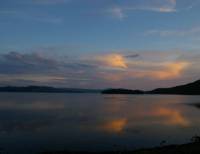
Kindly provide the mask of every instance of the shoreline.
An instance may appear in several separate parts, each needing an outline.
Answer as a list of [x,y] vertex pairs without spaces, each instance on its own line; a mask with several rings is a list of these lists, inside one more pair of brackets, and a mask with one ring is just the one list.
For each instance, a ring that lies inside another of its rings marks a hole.
[[130,151],[127,150],[123,151],[114,151],[96,152],[78,151],[58,151],[42,152],[38,154],[199,154],[200,152],[200,142],[198,141],[199,142],[194,142],[185,144],[177,145],[168,145],[157,147],[151,148],[147,148]]

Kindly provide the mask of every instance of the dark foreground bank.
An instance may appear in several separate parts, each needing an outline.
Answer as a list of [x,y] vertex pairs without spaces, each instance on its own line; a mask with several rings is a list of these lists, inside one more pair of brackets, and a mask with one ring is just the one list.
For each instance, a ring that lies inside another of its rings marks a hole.
[[63,151],[47,152],[43,152],[39,154],[200,154],[200,142],[198,141],[199,142],[187,143],[189,144],[175,145],[171,145],[159,147],[152,148],[146,149],[137,150],[133,151],[119,151],[101,152],[87,152]]

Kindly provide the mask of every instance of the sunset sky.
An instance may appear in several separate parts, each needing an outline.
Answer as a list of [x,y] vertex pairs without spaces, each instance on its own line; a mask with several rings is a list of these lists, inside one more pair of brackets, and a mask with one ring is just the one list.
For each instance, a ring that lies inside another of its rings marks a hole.
[[150,89],[158,87],[168,87],[185,83],[200,79],[200,0],[0,0],[0,86],[15,85],[15,86],[36,85],[41,85],[61,87],[86,88],[115,88]]

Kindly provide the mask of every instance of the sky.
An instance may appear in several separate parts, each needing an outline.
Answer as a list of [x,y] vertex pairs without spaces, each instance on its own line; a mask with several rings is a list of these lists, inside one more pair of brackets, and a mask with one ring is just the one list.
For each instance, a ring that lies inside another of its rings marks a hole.
[[189,82],[200,79],[200,43],[200,22],[199,18],[200,12],[200,0],[0,0],[0,86],[14,85],[15,86],[40,85],[60,87],[87,88],[97,89],[110,88],[121,88],[142,89],[146,90],[161,87],[169,87]]

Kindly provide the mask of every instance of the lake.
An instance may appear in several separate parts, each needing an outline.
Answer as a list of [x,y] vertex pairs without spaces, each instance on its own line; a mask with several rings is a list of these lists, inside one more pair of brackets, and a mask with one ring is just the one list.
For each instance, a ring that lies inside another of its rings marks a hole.
[[160,146],[161,141],[165,140],[167,144],[177,144],[189,142],[191,137],[195,135],[200,135],[200,108],[192,105],[200,103],[200,96],[159,95],[112,95],[90,94],[65,94],[31,93],[0,93],[0,147],[9,153],[15,154],[30,154],[42,151],[51,150],[74,150],[95,151],[118,150],[131,150],[146,147]]

